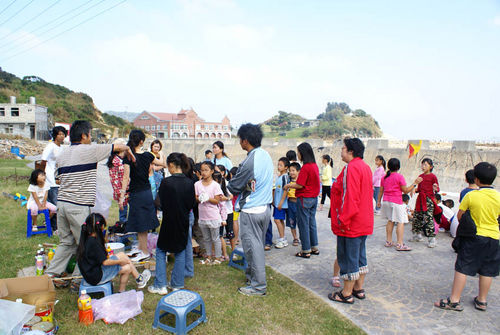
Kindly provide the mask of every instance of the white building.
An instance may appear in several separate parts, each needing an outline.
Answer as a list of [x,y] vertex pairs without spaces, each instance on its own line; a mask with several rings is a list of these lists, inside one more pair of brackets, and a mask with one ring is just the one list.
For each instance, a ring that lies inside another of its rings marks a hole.
[[45,140],[50,139],[47,108],[47,106],[37,105],[34,97],[29,97],[29,103],[20,104],[16,103],[16,97],[12,96],[10,98],[10,103],[0,103],[0,133],[15,135],[19,135],[26,138],[41,140]]

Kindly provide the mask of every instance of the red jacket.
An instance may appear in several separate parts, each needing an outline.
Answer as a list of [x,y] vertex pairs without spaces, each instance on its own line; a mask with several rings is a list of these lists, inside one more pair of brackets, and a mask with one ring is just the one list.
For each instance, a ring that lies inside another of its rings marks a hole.
[[[370,167],[360,158],[354,158],[342,171],[337,178],[336,182],[332,185],[331,194],[331,225],[332,231],[336,236],[355,237],[370,235],[373,233],[374,221],[372,173]],[[345,186],[344,183],[344,174],[346,173]]]

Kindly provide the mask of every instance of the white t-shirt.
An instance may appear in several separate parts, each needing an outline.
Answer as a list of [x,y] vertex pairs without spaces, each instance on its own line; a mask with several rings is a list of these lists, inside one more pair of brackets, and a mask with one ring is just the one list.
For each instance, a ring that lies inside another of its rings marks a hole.
[[35,192],[40,203],[42,203],[45,196],[45,193],[50,189],[50,185],[49,187],[46,181],[44,185],[42,188],[37,185],[33,185],[31,183],[28,188],[28,192],[30,192],[30,196],[28,200],[28,207],[32,204],[36,204],[36,202],[31,192]]
[[61,152],[63,147],[57,145],[53,142],[50,142],[45,148],[42,154],[42,158],[40,159],[47,161],[45,170],[46,176],[46,183],[49,187],[60,187],[55,183],[56,163],[56,159]]
[[453,211],[453,210],[446,206],[441,203],[437,205],[442,209],[443,213],[443,214],[448,221],[452,220],[450,219],[456,214]]
[[[226,200],[228,201],[224,201],[225,207],[226,205],[227,213],[228,215],[232,213],[233,211],[233,209],[232,200]],[[232,194],[228,191],[230,190],[227,190],[228,194],[229,197]]]

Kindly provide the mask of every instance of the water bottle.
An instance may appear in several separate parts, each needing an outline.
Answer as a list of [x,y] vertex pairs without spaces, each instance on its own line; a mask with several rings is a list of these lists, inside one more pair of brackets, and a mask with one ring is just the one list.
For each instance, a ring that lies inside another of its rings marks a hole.
[[43,256],[39,254],[37,254],[36,259],[36,276],[42,276],[44,272],[44,267]]
[[88,325],[93,323],[94,319],[93,314],[91,302],[91,297],[87,294],[86,290],[81,290],[81,294],[78,300],[79,318],[79,322],[85,324],[83,325]]

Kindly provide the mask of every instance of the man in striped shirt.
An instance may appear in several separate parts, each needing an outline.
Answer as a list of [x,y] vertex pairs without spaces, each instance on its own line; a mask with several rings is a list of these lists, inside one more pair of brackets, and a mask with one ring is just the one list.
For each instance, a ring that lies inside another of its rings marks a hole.
[[[57,213],[59,237],[60,241],[53,258],[46,272],[49,276],[57,276],[63,273],[72,255],[76,253],[77,248],[80,238],[81,227],[90,212],[90,208],[94,206],[96,197],[97,167],[98,162],[108,158],[112,152],[120,152],[125,151],[131,160],[136,161],[128,146],[121,144],[91,144],[91,124],[87,121],[77,120],[71,125],[70,136],[71,145],[63,149],[56,161],[57,170],[56,174],[61,183],[58,196],[58,209]],[[76,266],[73,276],[79,275],[79,270]]]

